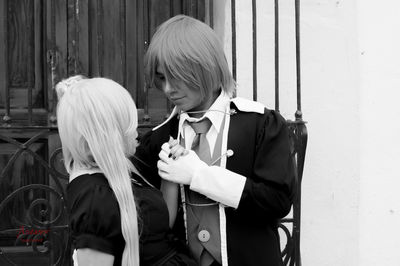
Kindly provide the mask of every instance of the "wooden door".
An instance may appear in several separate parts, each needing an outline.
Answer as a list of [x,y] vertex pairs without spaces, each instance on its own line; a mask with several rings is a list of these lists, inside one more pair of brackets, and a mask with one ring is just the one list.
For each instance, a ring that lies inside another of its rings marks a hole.
[[53,89],[55,84],[62,79],[75,74],[83,74],[89,77],[100,76],[108,77],[118,82],[128,90],[135,100],[139,109],[139,126],[142,133],[158,123],[167,116],[171,107],[161,92],[153,88],[145,88],[143,74],[143,56],[156,27],[171,16],[181,13],[196,17],[211,24],[210,14],[212,9],[212,0],[0,0],[0,187],[0,265],[71,265],[70,246],[68,235],[68,210],[65,204],[65,188],[69,181],[61,162],[60,141],[58,136],[55,115],[56,97]]

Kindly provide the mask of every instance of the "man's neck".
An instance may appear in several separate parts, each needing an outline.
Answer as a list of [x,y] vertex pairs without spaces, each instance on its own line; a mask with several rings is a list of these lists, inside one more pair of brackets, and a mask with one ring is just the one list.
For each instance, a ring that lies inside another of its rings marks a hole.
[[221,93],[221,90],[216,90],[210,95],[208,95],[206,100],[204,101],[205,103],[203,106],[202,110],[200,110],[194,109],[187,112],[189,116],[195,118],[199,118],[203,116],[209,109],[214,103]]

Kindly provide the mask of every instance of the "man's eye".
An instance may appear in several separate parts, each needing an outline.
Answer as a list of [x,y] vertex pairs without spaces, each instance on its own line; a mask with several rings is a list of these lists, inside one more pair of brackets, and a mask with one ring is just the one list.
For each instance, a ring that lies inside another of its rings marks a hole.
[[156,73],[156,75],[155,75],[157,79],[161,81],[165,81],[165,76],[164,75],[160,73]]
[[166,79],[164,75],[160,74],[156,74],[155,76],[154,83],[155,87],[158,89],[162,90],[164,85],[165,85]]

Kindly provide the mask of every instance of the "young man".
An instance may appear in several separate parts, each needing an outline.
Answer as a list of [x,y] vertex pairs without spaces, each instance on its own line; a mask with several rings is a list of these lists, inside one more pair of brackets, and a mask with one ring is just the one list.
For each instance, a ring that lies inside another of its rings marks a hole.
[[[240,98],[233,98],[235,83],[230,72],[222,47],[214,31],[204,23],[186,16],[178,15],[163,23],[154,35],[146,55],[146,66],[145,70],[148,86],[154,86],[162,90],[175,106],[171,116],[163,123],[146,134],[141,140],[136,154],[137,164],[144,174],[152,178],[153,182],[161,187],[170,210],[171,225],[176,220],[174,230],[185,229],[185,234],[180,235],[186,240],[193,255],[200,265],[255,265],[278,266],[282,264],[277,223],[279,219],[287,215],[291,208],[293,193],[293,166],[290,154],[289,132],[284,119],[279,113],[265,108],[262,104]],[[145,162],[148,167],[142,167],[138,160]],[[177,139],[174,145],[170,140],[170,136]],[[178,200],[183,208],[176,209]]]

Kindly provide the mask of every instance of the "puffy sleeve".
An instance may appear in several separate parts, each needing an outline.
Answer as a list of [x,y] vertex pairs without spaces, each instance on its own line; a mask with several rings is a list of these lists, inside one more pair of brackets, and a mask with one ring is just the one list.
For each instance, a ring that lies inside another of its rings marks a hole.
[[113,255],[118,256],[121,249],[121,245],[124,246],[124,241],[121,232],[121,228],[119,208],[117,201],[111,189],[106,186],[96,184],[89,186],[74,186],[68,187],[68,201],[70,208],[70,228],[72,235],[72,244],[74,249],[89,248]]
[[264,214],[270,217],[280,218],[285,216],[290,211],[294,190],[294,172],[293,159],[291,156],[291,152],[288,126],[284,118],[278,113],[274,111],[267,111],[264,115],[258,130],[251,178],[247,178],[239,206],[240,210],[251,210],[256,213]]

